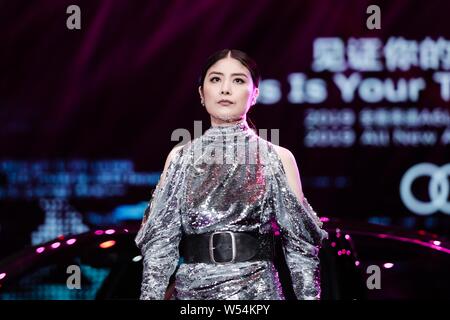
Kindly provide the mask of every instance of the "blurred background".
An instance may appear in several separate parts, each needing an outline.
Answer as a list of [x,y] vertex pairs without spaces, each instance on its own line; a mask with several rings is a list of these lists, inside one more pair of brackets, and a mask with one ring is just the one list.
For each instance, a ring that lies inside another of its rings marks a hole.
[[[450,30],[448,19],[450,4],[446,1],[280,1],[270,0],[248,1],[156,1],[64,1],[10,1],[0,2],[0,260],[30,246],[38,246],[53,239],[111,228],[131,228],[139,224],[152,191],[158,181],[168,153],[180,141],[171,134],[179,128],[189,131],[193,137],[210,126],[209,116],[200,104],[196,80],[207,57],[218,49],[231,48],[243,50],[256,60],[262,73],[259,100],[248,116],[258,129],[266,130],[267,138],[278,135],[280,145],[291,150],[296,157],[305,194],[320,217],[400,229],[419,236],[427,236],[438,249],[450,236]],[[366,12],[371,4],[380,7],[380,29],[368,28],[373,12]]]

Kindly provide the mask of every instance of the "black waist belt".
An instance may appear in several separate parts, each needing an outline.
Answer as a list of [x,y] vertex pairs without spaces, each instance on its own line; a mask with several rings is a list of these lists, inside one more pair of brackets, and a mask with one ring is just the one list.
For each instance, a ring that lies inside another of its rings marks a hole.
[[265,260],[273,260],[274,254],[274,238],[273,234],[260,234],[256,232],[245,232],[215,231],[217,232],[198,234],[186,235],[184,234],[180,243],[180,254],[183,258],[185,263],[214,263],[218,264],[238,262]]

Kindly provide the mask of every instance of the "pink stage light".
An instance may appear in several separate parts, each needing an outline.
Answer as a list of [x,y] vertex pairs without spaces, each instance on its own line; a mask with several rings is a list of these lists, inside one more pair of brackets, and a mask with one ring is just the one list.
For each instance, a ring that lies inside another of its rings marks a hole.
[[68,240],[65,242],[69,245],[71,245],[75,243],[77,241],[75,240],[77,239],[73,238]]
[[45,247],[40,247],[36,249],[36,252],[39,254],[45,251]]
[[54,249],[58,248],[61,244],[60,242],[56,242],[54,243],[50,246]]

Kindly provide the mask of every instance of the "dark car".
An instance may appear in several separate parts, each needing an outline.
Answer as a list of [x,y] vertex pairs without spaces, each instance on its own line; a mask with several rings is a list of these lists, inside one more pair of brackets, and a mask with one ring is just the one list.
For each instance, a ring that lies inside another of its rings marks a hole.
[[[403,299],[421,299],[448,298],[450,261],[450,244],[435,235],[424,232],[413,232],[369,224],[358,225],[332,219],[326,219],[324,227],[329,233],[329,239],[325,241],[320,252],[322,299],[328,300]],[[138,299],[142,274],[142,258],[134,243],[137,228],[127,228],[115,228],[95,230],[79,235],[61,237],[44,244],[28,248],[0,262],[0,300],[32,299],[46,300],[123,299]],[[279,272],[280,280],[287,299],[294,299],[289,272],[284,260],[280,238],[276,237],[276,253],[275,264]],[[172,297],[173,287],[173,276],[166,294],[167,300]],[[79,270],[79,287],[71,281]]]

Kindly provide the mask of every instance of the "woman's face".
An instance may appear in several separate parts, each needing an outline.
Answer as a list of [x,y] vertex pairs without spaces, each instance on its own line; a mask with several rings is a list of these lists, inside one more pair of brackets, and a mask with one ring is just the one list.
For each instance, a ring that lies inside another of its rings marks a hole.
[[203,84],[203,89],[199,87],[200,98],[204,101],[207,111],[210,115],[212,125],[219,125],[237,121],[246,117],[246,114],[252,105],[256,103],[256,99],[259,92],[258,88],[255,88],[249,71],[241,62],[229,56],[218,61],[208,69]]

